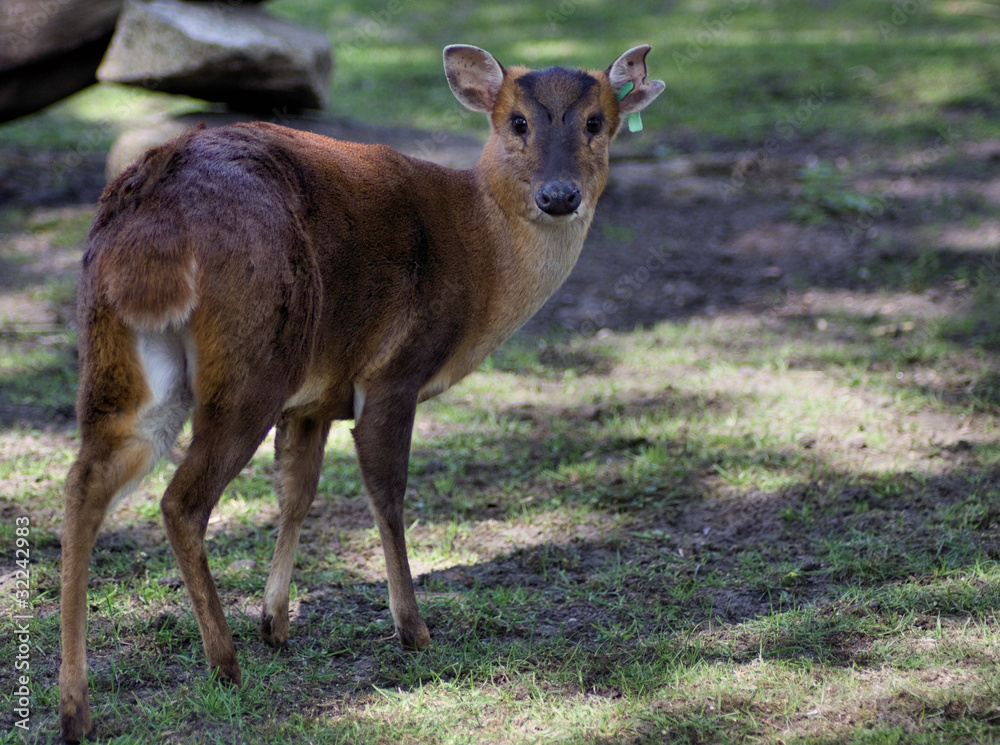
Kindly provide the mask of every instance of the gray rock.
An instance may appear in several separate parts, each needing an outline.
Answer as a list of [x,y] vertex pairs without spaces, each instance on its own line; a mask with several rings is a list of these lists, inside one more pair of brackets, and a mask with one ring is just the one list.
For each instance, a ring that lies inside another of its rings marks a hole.
[[25,2],[21,0],[0,0],[0,122],[29,114],[97,82],[95,72],[111,38],[122,0],[60,0],[49,2]]
[[253,111],[320,109],[325,103],[332,64],[329,41],[321,34],[271,16],[255,6],[222,3],[210,4],[163,0],[127,0],[110,46],[96,74],[101,81],[123,83],[225,103],[239,109]]

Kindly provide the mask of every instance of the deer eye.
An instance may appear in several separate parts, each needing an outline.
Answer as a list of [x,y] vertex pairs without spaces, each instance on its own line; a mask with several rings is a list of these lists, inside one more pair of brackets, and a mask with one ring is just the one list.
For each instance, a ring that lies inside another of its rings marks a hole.
[[593,116],[588,118],[586,124],[586,128],[589,133],[594,134],[599,133],[602,127],[602,122],[601,117]]
[[516,114],[511,117],[512,130],[519,135],[523,135],[527,133],[528,125],[526,118],[520,114]]

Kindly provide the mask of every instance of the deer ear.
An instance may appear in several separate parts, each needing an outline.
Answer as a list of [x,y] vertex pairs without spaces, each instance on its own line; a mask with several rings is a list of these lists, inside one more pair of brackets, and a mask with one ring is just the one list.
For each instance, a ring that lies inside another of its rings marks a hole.
[[[646,44],[631,49],[622,55],[607,69],[606,73],[613,89],[619,97],[619,111],[622,115],[640,112],[665,89],[665,84],[660,80],[646,81],[647,72],[645,62],[645,58],[651,47]],[[633,86],[622,95],[622,90],[631,82]]]
[[471,110],[491,114],[505,75],[505,70],[490,53],[477,47],[464,45],[452,45],[444,48],[444,67],[451,90],[461,104]]

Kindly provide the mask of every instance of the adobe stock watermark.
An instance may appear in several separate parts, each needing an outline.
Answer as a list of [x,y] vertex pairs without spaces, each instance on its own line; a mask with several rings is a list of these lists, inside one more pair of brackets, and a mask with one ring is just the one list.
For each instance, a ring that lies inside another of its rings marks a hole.
[[758,148],[746,151],[739,156],[728,180],[718,184],[717,188],[723,200],[727,201],[745,186],[748,181],[760,173],[765,162],[796,136],[817,114],[833,95],[825,82],[810,87],[808,95],[800,98],[795,109],[782,117],[775,123],[771,135]]
[[432,161],[439,152],[447,146],[450,139],[458,132],[468,127],[470,118],[479,118],[480,114],[462,108],[452,110],[443,116],[441,125],[430,132],[428,136],[416,140],[414,144],[415,148],[414,153],[416,157]]
[[105,143],[108,137],[116,131],[116,123],[109,120],[99,121],[95,126],[83,130],[69,150],[58,157],[50,174],[49,178],[54,185],[62,185],[69,173],[82,165],[88,157],[96,153],[102,153],[107,149]]
[[886,19],[878,21],[876,26],[884,42],[888,40],[900,29],[909,22],[916,13],[926,4],[927,0],[904,0],[894,3],[892,12]]
[[238,9],[244,7],[245,3],[244,0],[214,0],[212,6],[220,18],[224,18]]
[[621,311],[634,296],[650,281],[655,271],[666,266],[671,251],[665,246],[648,247],[646,258],[631,270],[619,276],[613,286],[615,298],[604,301],[598,310],[589,312],[584,319],[578,323],[568,320],[563,323],[563,327],[573,333],[586,337],[591,337],[607,326],[610,320]]
[[682,51],[674,51],[672,57],[679,71],[698,60],[706,49],[717,43],[722,42],[729,33],[731,26],[740,14],[753,6],[758,6],[770,11],[773,7],[773,0],[731,0],[728,7],[724,8],[716,14],[711,17],[703,19],[699,24],[700,30],[692,36]]
[[574,0],[559,0],[559,2],[546,11],[546,19],[549,23],[551,30],[554,30],[559,26],[567,22],[576,11],[580,4]]
[[380,9],[369,13],[367,18],[359,25],[353,34],[349,43],[353,47],[358,50],[364,50],[379,39],[391,26],[396,16],[403,11],[403,3],[399,0],[390,0]]
[[869,235],[874,225],[898,199],[907,181],[918,177],[929,169],[951,150],[958,139],[950,124],[938,130],[938,136],[933,144],[913,154],[907,159],[901,174],[891,181],[887,188],[874,195],[866,195],[869,206],[859,212],[850,220],[842,220],[842,226],[848,240],[852,246],[857,246],[862,239]]
[[15,652],[12,661],[14,685],[11,698],[15,727],[27,731],[30,725],[31,711],[31,671],[30,667],[31,653],[31,632],[30,628],[31,614],[30,518],[23,516],[15,518],[15,550],[14,563],[17,568],[14,573],[13,624],[12,636]]
[[[104,119],[81,131],[73,145],[56,160],[48,174],[47,179],[50,185],[61,186],[70,172],[81,166],[89,156],[96,154],[105,154],[107,148],[104,143],[112,136],[117,134],[121,120],[129,120],[135,118],[134,110],[138,110],[144,102],[134,99],[118,111],[115,119]],[[158,80],[150,78],[143,81],[140,87],[147,91],[157,91],[160,85]]]
[[[883,328],[886,336],[901,338],[904,357],[918,360],[922,358],[927,345],[939,341],[947,330],[952,314],[944,313],[917,322],[911,321],[895,324],[889,324]],[[995,253],[983,258],[968,280],[955,280],[951,284],[954,289],[962,291],[968,297],[976,297],[984,288],[989,292],[995,293],[1000,277],[1000,258]],[[896,379],[905,384],[906,374],[898,370],[895,375]],[[966,419],[966,413],[959,414],[959,419]]]
[[5,30],[0,39],[0,45],[9,55],[16,57],[26,52],[36,42],[36,38],[46,26],[64,7],[69,5],[72,0],[42,0],[28,3],[3,3],[3,10],[5,17],[2,24]]

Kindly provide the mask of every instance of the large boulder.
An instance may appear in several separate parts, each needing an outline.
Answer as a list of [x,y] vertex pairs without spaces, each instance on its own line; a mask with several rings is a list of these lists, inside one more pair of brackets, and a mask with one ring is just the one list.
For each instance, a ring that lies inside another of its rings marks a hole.
[[53,0],[30,2],[23,0],[0,0],[0,122],[29,114],[97,82],[95,73],[111,38],[123,0]]
[[330,44],[324,35],[275,18],[259,8],[238,3],[196,3],[177,0],[126,0],[114,37],[96,76],[102,81],[122,83],[224,103],[241,110],[263,112],[322,108],[325,102],[332,63]]

